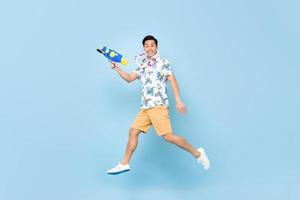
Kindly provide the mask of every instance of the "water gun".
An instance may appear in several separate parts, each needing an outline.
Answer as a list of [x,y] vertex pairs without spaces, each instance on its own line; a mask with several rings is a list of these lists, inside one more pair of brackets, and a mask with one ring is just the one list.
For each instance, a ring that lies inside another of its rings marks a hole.
[[102,54],[111,62],[122,63],[120,64],[126,65],[128,64],[128,60],[126,59],[120,54],[113,50],[109,49],[105,46],[101,49],[97,49],[97,51],[101,54]]

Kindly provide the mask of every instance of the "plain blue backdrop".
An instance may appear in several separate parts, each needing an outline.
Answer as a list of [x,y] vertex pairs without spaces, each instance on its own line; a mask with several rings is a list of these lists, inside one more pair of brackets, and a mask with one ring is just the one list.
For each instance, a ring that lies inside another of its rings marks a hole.
[[[0,200],[61,200],[65,199],[80,200],[108,199],[141,200],[162,199],[166,200],[185,199],[233,200],[248,199],[280,199],[295,200],[300,198],[300,150],[299,146],[300,134],[299,54],[300,50],[299,1],[264,0],[160,1],[121,1],[86,1],[30,0],[26,1],[2,1],[0,5],[1,38],[0,61],[1,70],[0,77]],[[211,160],[211,170],[205,171],[196,163],[193,157],[175,146],[165,142],[152,130],[141,136],[138,148],[131,162],[132,171],[118,176],[105,175],[105,171],[115,165],[122,158],[127,141],[129,127],[139,110],[140,96],[140,85],[139,80],[127,85],[109,66],[107,60],[96,52],[96,48],[105,45],[123,54],[130,62],[123,70],[130,72],[135,68],[134,56],[142,52],[141,41],[146,34],[152,34],[158,38],[160,54],[170,60],[179,84],[182,98],[189,109],[186,117],[175,112],[174,97],[169,87],[170,108],[172,123],[175,133],[184,137],[196,147],[204,146]]]

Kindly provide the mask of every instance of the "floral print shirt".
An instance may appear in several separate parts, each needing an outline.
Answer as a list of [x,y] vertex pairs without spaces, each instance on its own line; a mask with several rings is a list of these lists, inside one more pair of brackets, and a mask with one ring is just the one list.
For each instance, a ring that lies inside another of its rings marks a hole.
[[138,67],[133,71],[138,75],[138,79],[141,81],[142,85],[141,108],[146,109],[152,108],[158,105],[164,105],[169,108],[169,103],[167,93],[167,76],[174,74],[171,68],[170,63],[167,59],[160,57],[158,53],[156,55],[150,58],[145,55],[146,54],[141,54],[135,58],[138,65]]

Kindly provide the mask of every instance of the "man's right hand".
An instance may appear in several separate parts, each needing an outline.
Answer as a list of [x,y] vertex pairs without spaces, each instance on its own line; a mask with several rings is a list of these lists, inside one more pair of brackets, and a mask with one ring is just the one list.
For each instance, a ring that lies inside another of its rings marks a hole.
[[110,64],[112,69],[116,68],[117,66],[117,64],[111,61]]
[[110,62],[111,64],[111,68],[114,69],[119,69],[119,66],[114,62]]

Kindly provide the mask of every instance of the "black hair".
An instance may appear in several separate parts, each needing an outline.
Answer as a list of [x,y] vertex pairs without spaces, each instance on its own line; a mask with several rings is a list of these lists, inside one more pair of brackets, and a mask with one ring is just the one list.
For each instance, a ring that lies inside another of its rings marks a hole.
[[154,40],[154,41],[157,47],[158,43],[158,41],[155,37],[151,35],[146,35],[148,36],[145,36],[142,42],[143,46],[144,46],[146,41],[149,40]]

